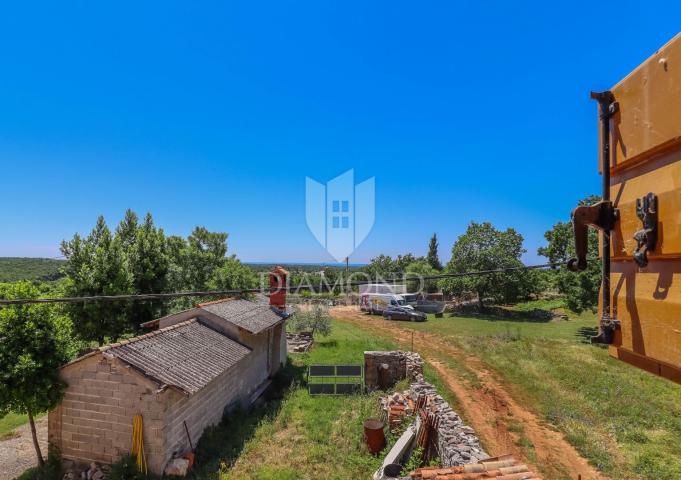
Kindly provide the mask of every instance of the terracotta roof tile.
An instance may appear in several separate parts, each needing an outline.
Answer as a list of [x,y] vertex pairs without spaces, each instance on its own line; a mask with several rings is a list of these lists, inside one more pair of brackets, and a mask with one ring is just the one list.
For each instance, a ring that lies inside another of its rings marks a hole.
[[415,480],[475,480],[479,479],[514,480],[540,480],[540,477],[534,473],[525,465],[520,463],[510,455],[504,455],[499,457],[490,458],[477,464],[471,464],[459,467],[442,468],[440,467],[427,467],[418,469],[410,473],[410,477]]

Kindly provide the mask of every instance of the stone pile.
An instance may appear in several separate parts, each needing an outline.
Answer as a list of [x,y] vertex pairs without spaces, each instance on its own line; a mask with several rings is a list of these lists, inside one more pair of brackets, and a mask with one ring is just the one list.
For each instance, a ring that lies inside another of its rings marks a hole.
[[79,465],[72,461],[68,460],[63,463],[63,467],[65,472],[63,480],[105,480],[109,475],[111,466],[107,465],[100,466],[94,462],[90,463],[89,466],[84,467]]
[[313,336],[311,332],[302,332],[298,333],[286,333],[287,345],[287,353],[303,353],[308,351],[311,347],[313,343]]

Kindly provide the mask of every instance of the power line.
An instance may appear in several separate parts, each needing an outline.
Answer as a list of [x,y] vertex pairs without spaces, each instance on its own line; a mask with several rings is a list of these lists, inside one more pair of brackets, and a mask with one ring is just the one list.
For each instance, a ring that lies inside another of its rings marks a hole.
[[[99,301],[152,300],[164,300],[185,297],[198,297],[228,295],[240,295],[261,292],[265,290],[273,291],[310,290],[316,291],[314,285],[302,285],[273,288],[262,288],[205,291],[196,291],[165,293],[112,295],[105,295],[74,297],[46,298],[30,299],[0,299],[0,306],[37,304],[80,303]],[[415,276],[411,279],[434,280],[439,279],[505,273],[516,271],[551,268],[562,266],[568,262],[553,262],[538,265],[522,266],[464,272],[458,272],[426,276]],[[368,281],[343,283],[338,286],[349,287],[375,283],[375,281],[367,280]],[[410,279],[407,274],[399,279],[387,280],[381,279],[385,282],[393,283],[397,281],[405,281]],[[329,289],[338,285],[319,284],[320,290],[322,290],[322,285]]]

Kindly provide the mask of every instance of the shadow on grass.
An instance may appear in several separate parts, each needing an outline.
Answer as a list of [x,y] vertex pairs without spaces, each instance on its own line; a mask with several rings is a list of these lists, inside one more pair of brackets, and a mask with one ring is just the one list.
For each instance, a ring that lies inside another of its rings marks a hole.
[[598,327],[580,327],[575,334],[575,337],[582,343],[591,344],[591,337],[598,335]]
[[319,348],[336,348],[338,345],[338,341],[334,339],[325,340],[323,339],[319,339],[315,338],[315,343],[318,349]]
[[451,312],[446,316],[450,318],[472,318],[494,322],[498,321],[524,323],[547,323],[551,321],[553,317],[549,316],[552,313],[547,311],[541,311],[547,313],[546,317],[533,316],[524,312],[518,312],[511,315],[500,315],[495,313],[481,312]]
[[273,379],[271,384],[254,407],[249,411],[239,408],[230,411],[226,411],[221,422],[217,425],[207,428],[204,432],[196,447],[196,465],[188,477],[196,479],[218,479],[220,470],[224,470],[232,466],[242,452],[245,445],[253,436],[256,429],[263,420],[275,417],[280,409],[286,393],[293,383],[304,384],[306,367],[293,365],[290,361]]

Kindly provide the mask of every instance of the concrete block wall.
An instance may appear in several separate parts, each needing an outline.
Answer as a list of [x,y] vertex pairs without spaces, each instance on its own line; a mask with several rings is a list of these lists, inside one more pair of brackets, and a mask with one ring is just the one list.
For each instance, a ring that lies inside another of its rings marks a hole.
[[50,444],[58,448],[63,457],[82,463],[96,462],[113,463],[132,449],[132,423],[134,415],[141,414],[144,422],[144,443],[149,469],[160,474],[173,453],[188,450],[189,446],[183,422],[187,422],[193,444],[196,445],[205,428],[220,421],[225,407],[240,403],[246,406],[251,394],[280,368],[286,357],[284,324],[255,336],[241,330],[230,332],[236,340],[252,349],[251,353],[196,394],[187,396],[173,389],[158,390],[159,386],[119,360],[108,358],[100,353],[71,364],[62,369],[62,376],[69,386],[61,405],[48,414],[48,435]]
[[50,444],[58,448],[63,457],[85,463],[92,461],[106,463],[114,462],[131,449],[133,416],[139,413],[143,415],[145,449],[149,457],[160,454],[163,449],[163,403],[159,403],[152,385],[118,362],[107,359],[100,354],[68,366],[61,373],[69,386],[61,405],[48,414],[48,437]]
[[258,379],[254,377],[254,369],[247,369],[249,357],[246,357],[230,369],[223,373],[202,390],[190,396],[186,396],[176,391],[171,391],[168,397],[168,407],[166,412],[165,449],[164,465],[171,457],[174,452],[181,453],[189,450],[190,446],[184,426],[185,421],[189,431],[193,445],[196,446],[205,429],[220,422],[222,418],[224,410],[239,405],[247,406],[248,397],[258,385]]

